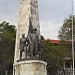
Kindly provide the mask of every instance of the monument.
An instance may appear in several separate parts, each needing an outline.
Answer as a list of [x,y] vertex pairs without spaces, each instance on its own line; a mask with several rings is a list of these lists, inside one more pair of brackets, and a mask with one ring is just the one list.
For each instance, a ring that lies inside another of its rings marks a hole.
[[19,13],[19,18],[17,30],[16,37],[15,53],[14,58],[13,71],[13,75],[47,75],[47,72],[46,67],[47,63],[46,62],[42,60],[42,51],[44,50],[44,46],[43,43],[44,39],[42,35],[40,35],[40,27],[39,20],[38,5],[38,0],[20,0]]

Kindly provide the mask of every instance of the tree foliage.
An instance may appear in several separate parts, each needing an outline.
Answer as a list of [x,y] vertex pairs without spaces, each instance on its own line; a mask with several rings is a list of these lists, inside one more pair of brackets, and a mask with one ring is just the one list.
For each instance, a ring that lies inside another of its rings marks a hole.
[[[43,53],[44,55],[44,59],[46,59],[48,61],[54,59],[64,60],[62,59],[65,57],[66,57],[70,56],[69,49],[70,49],[70,45],[65,45],[60,43],[58,44],[53,44],[49,41],[51,40],[46,40],[45,43],[45,49]],[[68,46],[69,46],[69,47],[68,48]]]
[[[51,40],[49,39],[44,42],[45,44],[45,50],[43,51],[43,55],[44,57],[43,58],[46,62],[47,60],[48,66],[47,64],[48,73],[51,73],[49,75],[52,73],[50,72],[54,73],[57,73],[53,71],[57,71],[59,66],[59,68],[63,68],[63,64],[65,56],[66,57],[70,57],[70,50],[69,52],[70,48],[70,45],[68,48],[68,45],[58,44],[53,44],[49,41]],[[55,75],[57,74],[53,74]],[[52,69],[53,69],[53,70],[52,71]]]
[[11,68],[10,65],[13,64],[14,52],[15,44],[16,30],[14,25],[10,25],[9,23],[4,21],[5,22],[0,23],[0,69],[1,73],[3,70]]
[[[69,16],[69,18],[65,19],[63,25],[63,27],[62,25],[59,31],[58,38],[61,40],[67,41],[71,41],[72,39],[72,16]],[[74,41],[75,39],[75,16],[73,16],[73,23],[74,29],[73,27],[74,31]]]

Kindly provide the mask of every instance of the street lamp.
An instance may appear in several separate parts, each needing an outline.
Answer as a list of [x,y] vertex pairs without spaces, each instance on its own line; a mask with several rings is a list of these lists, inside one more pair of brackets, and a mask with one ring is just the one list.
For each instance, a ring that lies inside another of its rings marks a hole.
[[74,18],[73,20],[74,16],[73,18],[74,14],[74,0],[72,0],[72,53],[73,65],[73,75],[74,75],[74,28],[73,30],[74,27],[73,22]]

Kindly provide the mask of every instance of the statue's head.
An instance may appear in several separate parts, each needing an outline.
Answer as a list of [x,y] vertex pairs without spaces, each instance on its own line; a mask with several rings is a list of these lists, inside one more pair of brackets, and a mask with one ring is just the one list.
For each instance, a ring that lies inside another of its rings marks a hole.
[[34,28],[32,30],[33,33],[37,32],[37,30],[38,29]]
[[23,32],[22,37],[25,37],[25,34]]
[[40,35],[39,34],[39,39],[44,40],[45,40],[44,36]]
[[36,27],[35,29],[34,27],[34,31],[37,31]]

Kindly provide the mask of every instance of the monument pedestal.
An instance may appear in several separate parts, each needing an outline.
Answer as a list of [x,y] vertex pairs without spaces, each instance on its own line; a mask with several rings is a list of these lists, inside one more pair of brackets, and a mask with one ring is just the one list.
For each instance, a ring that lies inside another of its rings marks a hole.
[[14,67],[14,71],[13,69],[14,73],[12,74],[17,75],[47,75],[47,72],[46,67],[47,63],[45,61],[39,60],[24,60],[26,61],[21,61],[17,62],[13,65]]

